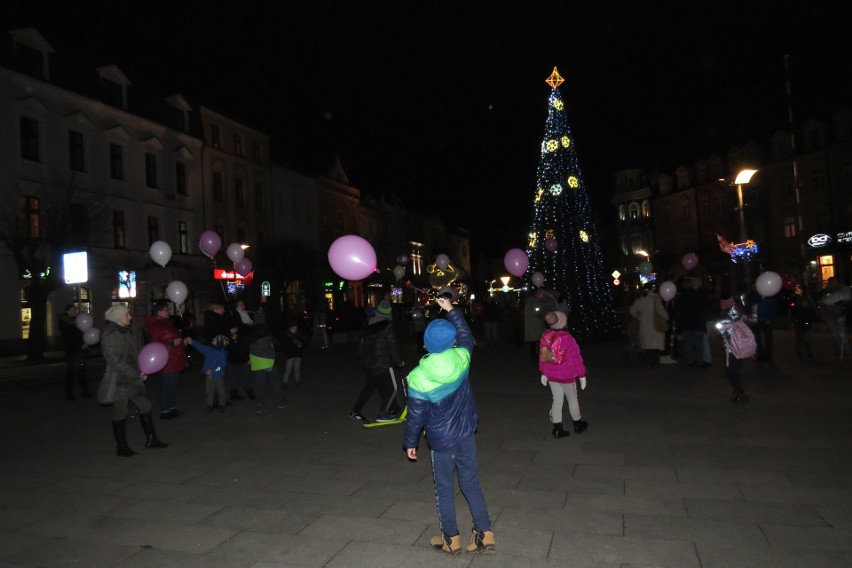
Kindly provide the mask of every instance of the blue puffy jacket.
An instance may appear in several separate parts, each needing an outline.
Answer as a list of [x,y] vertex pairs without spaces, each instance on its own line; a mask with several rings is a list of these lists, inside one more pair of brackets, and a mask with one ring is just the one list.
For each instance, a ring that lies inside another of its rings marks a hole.
[[474,433],[478,424],[478,413],[468,378],[474,341],[471,331],[460,310],[454,309],[447,313],[447,319],[456,329],[456,347],[424,356],[418,365],[408,376],[408,409],[403,445],[404,449],[418,447],[421,434],[425,428],[428,443],[433,452],[451,451],[460,441]]

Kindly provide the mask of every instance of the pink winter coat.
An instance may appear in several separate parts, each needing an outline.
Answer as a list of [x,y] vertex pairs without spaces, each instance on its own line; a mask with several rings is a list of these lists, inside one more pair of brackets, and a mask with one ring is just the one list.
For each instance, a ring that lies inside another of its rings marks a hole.
[[586,371],[577,342],[569,332],[562,330],[546,330],[542,336],[539,347],[554,345],[553,353],[562,352],[562,362],[539,362],[540,373],[546,376],[549,381],[561,383],[575,383],[577,378],[586,376]]

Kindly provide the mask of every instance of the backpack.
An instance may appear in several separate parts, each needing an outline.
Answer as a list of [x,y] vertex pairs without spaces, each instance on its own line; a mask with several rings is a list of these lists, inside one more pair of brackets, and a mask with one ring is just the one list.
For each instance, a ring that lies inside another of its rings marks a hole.
[[541,363],[558,364],[562,364],[566,358],[566,354],[561,341],[559,341],[559,335],[554,332],[546,332],[542,337],[540,347],[539,360]]
[[746,359],[755,355],[757,348],[756,342],[753,334],[750,328],[742,321],[734,321],[727,325],[728,332],[726,344],[730,353],[738,359]]

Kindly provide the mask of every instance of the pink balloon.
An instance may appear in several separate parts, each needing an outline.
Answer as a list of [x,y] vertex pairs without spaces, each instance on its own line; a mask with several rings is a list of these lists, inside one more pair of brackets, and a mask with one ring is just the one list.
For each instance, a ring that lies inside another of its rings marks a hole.
[[694,253],[691,252],[686,254],[682,258],[682,264],[683,268],[687,270],[691,270],[698,265],[698,256]]
[[450,264],[450,260],[448,256],[444,254],[439,254],[436,258],[436,264],[438,268],[442,270],[446,270]]
[[377,263],[376,253],[371,244],[363,238],[356,235],[346,235],[334,240],[328,251],[328,261],[333,271],[342,278],[348,280],[362,280],[376,271]]
[[556,239],[550,238],[546,239],[545,238],[544,244],[545,248],[550,252],[554,252],[556,251],[558,247],[558,243]]
[[83,340],[86,345],[93,345],[97,344],[100,340],[100,331],[97,327],[93,327],[83,332]]
[[84,332],[92,328],[94,321],[92,315],[87,313],[79,313],[75,319],[75,325],[79,330]]
[[201,249],[202,253],[212,259],[214,257],[221,247],[221,239],[215,231],[207,230],[202,233],[199,243],[199,248]]
[[164,368],[168,362],[169,356],[167,347],[161,343],[149,343],[140,350],[138,357],[138,365],[141,372],[146,375],[154,374]]
[[178,306],[184,303],[188,296],[188,288],[182,281],[174,280],[167,285],[166,292],[167,297]]
[[659,290],[659,295],[663,301],[667,301],[671,300],[676,296],[677,290],[676,286],[673,282],[669,281],[665,281],[660,285]]
[[244,276],[248,276],[252,272],[253,266],[251,261],[248,257],[244,257],[235,263],[235,269],[240,275]]
[[545,278],[543,274],[539,272],[536,272],[532,275],[531,280],[533,285],[539,288],[544,284]]
[[512,248],[504,255],[504,266],[513,276],[520,277],[525,273],[529,265],[529,260],[525,251],[519,248]]

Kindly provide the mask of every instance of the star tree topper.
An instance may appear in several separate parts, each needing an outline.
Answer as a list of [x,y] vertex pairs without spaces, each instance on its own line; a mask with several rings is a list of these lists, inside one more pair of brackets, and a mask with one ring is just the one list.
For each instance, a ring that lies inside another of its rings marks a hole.
[[556,88],[564,82],[564,80],[558,72],[557,67],[555,66],[551,75],[546,79],[546,83],[551,86],[552,90]]

